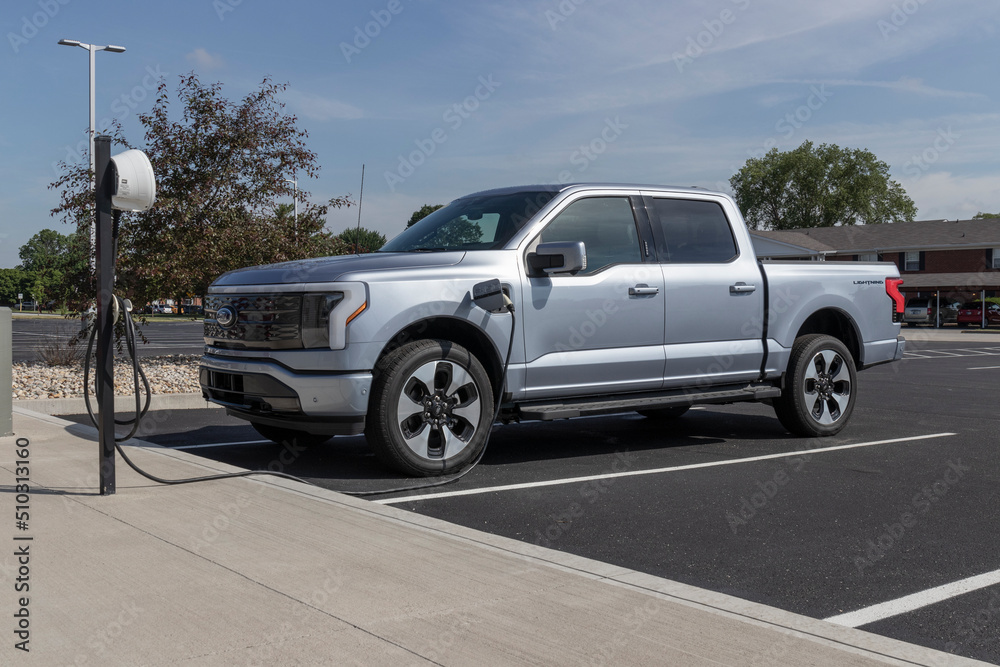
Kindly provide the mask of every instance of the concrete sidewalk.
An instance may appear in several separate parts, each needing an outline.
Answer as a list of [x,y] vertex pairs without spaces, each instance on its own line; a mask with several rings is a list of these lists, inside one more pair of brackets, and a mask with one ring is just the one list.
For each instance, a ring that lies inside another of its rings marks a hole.
[[908,345],[924,342],[950,342],[973,343],[995,343],[1000,344],[1000,329],[962,329],[951,327],[936,329],[928,327],[911,327],[903,326],[900,334],[907,340]]
[[[156,486],[137,475],[118,458],[117,495],[97,496],[97,447],[95,430],[17,407],[14,437],[0,438],[1,525],[0,600],[3,622],[0,664],[77,665],[420,665],[582,665],[950,665],[983,664],[621,568],[465,528],[299,483],[273,478],[238,479],[176,486]],[[136,463],[159,476],[175,478],[235,470],[185,453],[135,441],[127,449]],[[30,499],[16,495],[14,488],[18,438],[27,438]],[[30,654],[16,649],[18,613],[27,608]],[[27,530],[16,527],[15,504],[29,504]],[[31,591],[15,592],[17,579],[24,578]]]

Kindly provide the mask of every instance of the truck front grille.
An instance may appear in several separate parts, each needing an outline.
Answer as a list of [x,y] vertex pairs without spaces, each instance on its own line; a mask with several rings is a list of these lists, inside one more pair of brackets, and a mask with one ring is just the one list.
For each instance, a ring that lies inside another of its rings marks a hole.
[[[205,304],[204,339],[206,344],[227,349],[282,349],[302,347],[301,328],[301,295],[273,294],[255,294],[251,295],[208,295]],[[235,312],[235,321],[228,327],[221,326],[216,317],[220,309],[227,306]]]

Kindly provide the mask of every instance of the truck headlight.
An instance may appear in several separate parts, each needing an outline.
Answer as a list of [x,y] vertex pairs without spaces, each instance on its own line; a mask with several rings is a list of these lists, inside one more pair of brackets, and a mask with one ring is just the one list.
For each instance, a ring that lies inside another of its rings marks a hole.
[[363,283],[339,283],[330,286],[336,288],[328,292],[304,294],[302,303],[301,330],[303,348],[318,348],[343,349],[347,343],[347,326],[367,308],[367,292]]

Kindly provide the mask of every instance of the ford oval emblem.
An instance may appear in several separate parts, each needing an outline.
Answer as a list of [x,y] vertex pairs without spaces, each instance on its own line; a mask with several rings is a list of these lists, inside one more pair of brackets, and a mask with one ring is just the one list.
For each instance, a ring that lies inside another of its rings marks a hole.
[[219,309],[216,314],[216,320],[219,326],[223,328],[229,328],[237,321],[237,312],[230,304]]

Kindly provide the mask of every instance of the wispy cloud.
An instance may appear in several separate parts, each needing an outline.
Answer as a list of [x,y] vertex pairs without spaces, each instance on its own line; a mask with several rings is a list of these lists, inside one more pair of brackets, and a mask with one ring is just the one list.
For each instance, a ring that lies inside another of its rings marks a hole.
[[920,219],[968,219],[979,212],[997,212],[997,203],[1000,199],[1000,181],[995,173],[983,176],[964,176],[942,171],[929,174],[917,181],[901,177],[900,182],[918,205]]
[[863,87],[884,89],[896,92],[940,98],[967,99],[988,99],[988,96],[983,93],[936,88],[925,84],[920,78],[903,77],[896,81],[871,81],[844,79],[829,79],[777,80],[760,82],[765,83],[798,84],[803,85],[826,85],[834,87]]
[[315,94],[289,89],[284,93],[283,97],[288,105],[295,111],[307,118],[320,121],[341,120],[352,120],[364,117],[364,112],[359,108],[341,101]]
[[226,64],[224,60],[219,56],[210,53],[202,47],[198,47],[185,56],[186,60],[199,68],[206,70],[211,70],[223,68]]

